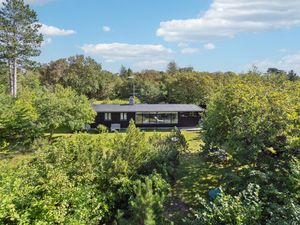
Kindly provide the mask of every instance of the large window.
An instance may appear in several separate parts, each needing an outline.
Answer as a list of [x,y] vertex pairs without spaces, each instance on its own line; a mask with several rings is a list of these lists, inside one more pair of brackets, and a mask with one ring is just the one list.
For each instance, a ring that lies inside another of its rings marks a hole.
[[176,112],[137,112],[136,115],[136,121],[135,119],[136,124],[178,124],[178,113]]
[[111,119],[111,113],[106,113],[104,114],[104,118],[106,121],[110,121]]

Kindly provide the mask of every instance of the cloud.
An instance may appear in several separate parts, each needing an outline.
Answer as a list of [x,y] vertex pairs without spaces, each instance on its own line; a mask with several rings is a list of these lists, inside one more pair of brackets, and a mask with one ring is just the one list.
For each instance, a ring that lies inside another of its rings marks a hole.
[[76,34],[76,31],[72,30],[67,30],[58,28],[53,26],[49,26],[44,24],[43,23],[40,30],[43,35],[48,36],[66,36]]
[[293,27],[300,26],[300,1],[296,0],[250,0],[214,0],[210,7],[201,17],[181,20],[174,20],[161,22],[159,28],[156,32],[157,36],[163,37],[167,41],[181,41],[179,42],[193,41],[215,37],[224,37],[231,38],[240,33],[245,32],[250,32],[254,33],[272,30],[288,29]]
[[190,46],[186,43],[184,43],[180,42],[179,44],[178,42],[178,47],[183,48],[187,48]]
[[181,53],[184,54],[194,54],[200,51],[199,50],[198,48],[183,48],[182,50],[181,48]]
[[[269,60],[271,59],[258,60],[251,64],[257,66],[259,70],[261,70],[265,71],[269,68],[276,68],[287,71],[293,70],[300,74],[300,51],[297,52],[292,54],[286,55],[282,57],[278,60]],[[250,67],[250,65],[247,65],[247,67]]]
[[112,29],[108,26],[103,26],[102,29],[103,32],[110,32],[111,30]]
[[212,50],[216,48],[216,46],[212,43],[208,43],[204,45],[204,49],[208,50]]
[[171,61],[165,60],[157,60],[153,59],[155,60],[146,60],[135,63],[134,65],[139,68],[144,69],[150,69],[155,67],[155,68],[159,67],[162,68],[166,68],[168,63]]
[[44,4],[50,1],[53,1],[51,0],[25,0],[26,3],[31,4]]
[[[25,3],[30,4],[35,4],[42,5],[48,2],[53,1],[51,0],[25,0]],[[0,0],[0,4],[6,1],[7,0]]]
[[151,45],[139,44],[117,43],[112,43],[108,44],[104,43],[98,44],[86,44],[81,47],[85,54],[90,55],[98,55],[102,57],[107,62],[112,62],[128,60],[129,61],[138,62],[149,61],[150,58],[153,62],[157,62],[162,60],[166,60],[171,54],[172,50],[167,48],[162,45]]

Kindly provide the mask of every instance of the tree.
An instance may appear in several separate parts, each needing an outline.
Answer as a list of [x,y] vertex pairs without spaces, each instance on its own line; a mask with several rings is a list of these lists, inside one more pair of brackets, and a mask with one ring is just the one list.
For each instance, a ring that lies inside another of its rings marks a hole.
[[55,61],[51,62],[46,65],[42,66],[41,70],[40,68],[41,78],[41,83],[47,86],[54,86],[57,84],[62,84],[63,79],[64,75],[66,75],[68,67],[69,67],[67,60],[68,59],[63,58]]
[[276,68],[268,68],[267,73],[272,74],[270,73],[277,74],[286,74],[286,72],[282,70],[280,70]]
[[89,57],[85,57],[82,55],[76,55],[78,56],[68,57],[68,68],[66,72],[63,77],[63,85],[66,87],[70,87],[75,90],[79,94],[84,94],[90,97],[97,92],[99,88],[99,84],[101,81],[101,65],[93,59]]
[[167,67],[167,73],[172,74],[172,75],[176,73],[178,69],[177,65],[175,61],[171,61],[171,63],[170,61]]
[[175,75],[168,85],[168,91],[169,89],[168,98],[168,102],[177,103],[193,104],[197,104],[206,105],[207,102],[212,93],[213,81],[210,76],[204,73],[188,72],[182,72]]
[[299,117],[297,96],[296,89],[287,82],[281,86],[274,84],[260,81],[254,82],[247,82],[240,80],[236,80],[235,84],[228,85],[214,95],[209,105],[204,118],[205,139],[206,143],[210,147],[224,147],[233,154],[235,159],[240,162],[258,164],[261,154],[268,154],[269,150],[274,149],[279,155],[287,148],[289,143],[295,142],[294,137],[297,137]]
[[23,0],[6,0],[0,9],[0,60],[8,65],[10,72],[10,83],[11,95],[16,98],[17,94],[17,69],[18,65],[23,65],[29,61],[30,57],[38,56],[40,53],[39,48],[43,40],[42,34],[39,31],[41,26],[38,22],[36,12],[30,9],[29,5],[25,4]]
[[63,127],[74,131],[81,129],[85,125],[94,122],[95,114],[94,110],[91,108],[90,103],[86,97],[82,95],[77,95],[74,91],[70,89],[66,89],[61,86],[57,86],[53,92],[47,91],[35,100],[35,106],[40,116],[40,123],[42,124],[46,131],[50,132],[50,139],[55,131],[55,129]]
[[101,65],[94,60],[90,57],[86,57],[82,55],[78,55],[67,58],[62,58],[45,65],[40,68],[41,79],[41,83],[49,87],[53,87],[58,84],[59,84],[65,87],[69,87],[76,91],[79,94],[83,94],[91,98],[103,99],[116,97],[117,93],[117,89],[120,84],[123,80],[118,76],[113,74],[107,71],[103,71]]
[[23,101],[19,99],[16,101],[8,107],[7,106],[5,111],[0,119],[0,147],[1,143],[5,142],[11,145],[22,146],[30,144],[38,137],[42,136],[41,128],[38,123],[38,115],[36,111],[30,103],[28,104]]
[[290,71],[289,71],[288,75],[288,79],[291,81],[295,81],[299,79],[299,78],[296,73],[292,70]]

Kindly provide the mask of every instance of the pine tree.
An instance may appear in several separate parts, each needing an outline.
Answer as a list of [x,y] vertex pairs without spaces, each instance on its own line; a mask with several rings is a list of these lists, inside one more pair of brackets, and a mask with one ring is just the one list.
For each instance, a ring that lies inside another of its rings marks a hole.
[[30,57],[38,56],[40,53],[39,48],[43,40],[42,33],[41,35],[40,30],[41,24],[38,23],[36,11],[30,9],[29,5],[24,3],[24,0],[6,0],[0,8],[0,61],[8,66],[10,73],[10,85],[11,95],[16,98],[17,92],[17,70],[18,66],[23,65],[29,62]]

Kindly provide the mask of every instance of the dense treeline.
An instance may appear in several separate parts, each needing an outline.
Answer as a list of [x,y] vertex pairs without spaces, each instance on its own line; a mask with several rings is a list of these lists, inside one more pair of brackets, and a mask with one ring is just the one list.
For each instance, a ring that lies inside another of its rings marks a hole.
[[[243,78],[256,79],[264,81],[269,81],[274,80],[274,82],[296,81],[300,78],[292,71],[288,73],[278,70],[270,68],[267,73],[263,74],[258,72],[250,72],[243,74],[237,74],[232,72],[220,73],[199,72],[195,71],[191,68],[177,68],[169,69],[165,71],[146,70],[141,72],[135,72],[122,66],[120,72],[116,74],[103,70],[100,64],[93,59],[82,55],[78,55],[64,59],[60,59],[44,65],[37,66],[30,70],[20,71],[20,88],[25,85],[34,85],[32,79],[34,77],[36,82],[49,89],[53,89],[54,86],[60,85],[66,88],[70,88],[80,95],[84,95],[91,99],[95,99],[99,101],[103,101],[119,99],[128,99],[133,93],[133,84],[135,88],[135,93],[142,103],[188,103],[200,105],[207,105],[213,94],[223,87],[234,81],[234,78]],[[2,67],[0,78],[3,84],[5,84],[8,91],[8,73],[4,73],[6,68]]]

